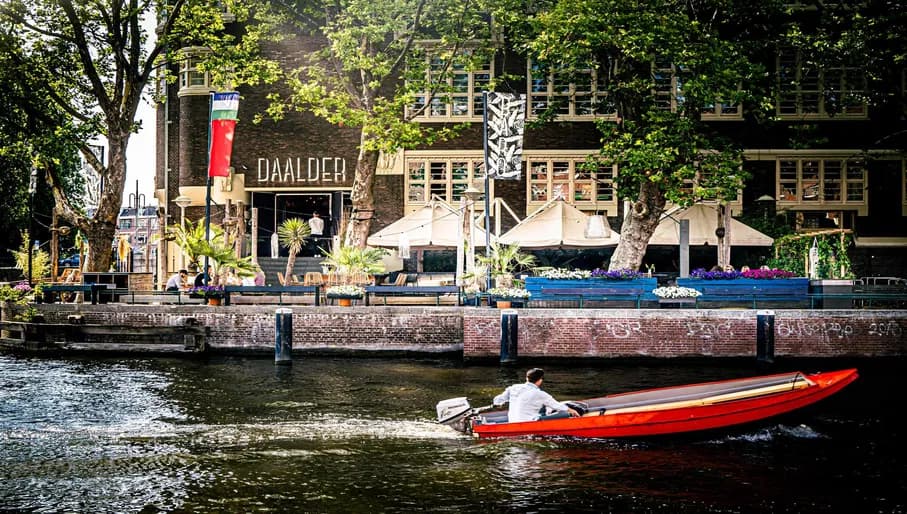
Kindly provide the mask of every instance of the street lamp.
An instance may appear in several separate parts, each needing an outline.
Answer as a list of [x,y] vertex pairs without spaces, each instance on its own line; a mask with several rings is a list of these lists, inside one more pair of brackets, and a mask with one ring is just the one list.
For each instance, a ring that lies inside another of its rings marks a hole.
[[[184,195],[180,195],[174,199],[174,201],[180,209],[181,214],[180,219],[180,226],[185,234],[185,209],[190,205],[192,201],[189,197]],[[185,260],[185,252],[184,253],[181,248],[181,264],[180,269],[185,269],[186,265]]]
[[[140,209],[144,208],[145,202],[145,195],[139,193],[139,181],[136,179],[136,189],[135,193],[130,193],[129,198],[129,207],[135,209],[135,215],[134,217],[135,221],[132,232],[133,238],[137,243],[139,213]],[[135,246],[134,243],[131,247],[131,261],[129,267],[129,271],[135,272],[134,266],[135,262],[134,254],[135,252]]]
[[37,168],[33,163],[30,174],[28,193],[29,191],[29,218],[28,223],[29,229],[28,233],[29,239],[28,250],[28,283],[30,287],[33,285],[33,251],[34,244],[32,240],[34,235],[33,224],[33,215],[34,199],[37,187]]

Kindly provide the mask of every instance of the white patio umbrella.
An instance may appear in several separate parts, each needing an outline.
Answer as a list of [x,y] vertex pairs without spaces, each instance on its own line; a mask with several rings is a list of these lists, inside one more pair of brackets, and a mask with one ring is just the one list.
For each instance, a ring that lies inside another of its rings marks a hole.
[[[434,199],[420,209],[401,218],[368,237],[367,244],[375,247],[398,248],[402,234],[408,241],[411,249],[444,249],[455,248],[460,245],[460,235],[463,231],[458,228],[461,219],[459,210],[438,199]],[[474,245],[485,246],[485,230],[474,222],[471,232]],[[496,239],[493,235],[491,241]]]
[[[616,246],[619,241],[619,234],[605,226],[606,237],[587,237],[586,232],[591,217],[559,197],[550,201],[532,213],[510,230],[497,239],[502,244],[517,244],[522,248],[586,248]],[[603,217],[603,222],[607,226],[607,219]]]
[[[686,208],[673,207],[666,211],[649,241],[649,245],[667,245],[674,246],[679,245],[679,220],[688,219],[690,228],[689,245],[694,246],[710,245],[717,246],[718,238],[715,232],[717,225],[718,213],[716,207],[706,204],[698,203]],[[770,246],[774,243],[772,238],[731,217],[729,234],[731,234],[729,244],[733,246]]]

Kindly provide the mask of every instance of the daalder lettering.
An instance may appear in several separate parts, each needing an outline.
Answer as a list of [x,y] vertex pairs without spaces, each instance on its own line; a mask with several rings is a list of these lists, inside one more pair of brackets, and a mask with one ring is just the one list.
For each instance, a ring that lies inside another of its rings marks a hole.
[[272,159],[264,158],[257,158],[257,182],[284,183],[335,183],[339,184],[346,183],[346,162],[344,158],[334,157],[314,158],[316,157],[303,158],[297,157],[284,159],[276,158]]

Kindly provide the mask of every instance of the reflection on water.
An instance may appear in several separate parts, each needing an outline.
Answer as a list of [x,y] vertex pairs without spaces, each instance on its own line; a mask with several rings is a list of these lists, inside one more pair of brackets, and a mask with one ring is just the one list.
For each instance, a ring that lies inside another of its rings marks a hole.
[[[308,358],[277,368],[270,359],[212,358],[208,360],[26,359],[0,355],[0,510],[47,512],[312,512],[511,511],[799,513],[905,512],[907,504],[907,465],[898,457],[902,432],[893,403],[883,401],[904,361],[790,363],[775,367],[809,371],[858,365],[862,378],[839,395],[799,414],[756,427],[705,436],[643,440],[526,439],[477,441],[434,422],[434,404],[441,399],[466,395],[478,406],[521,377],[525,369],[472,365],[446,360]],[[546,389],[564,399],[760,373],[751,362],[677,363],[546,364]]]

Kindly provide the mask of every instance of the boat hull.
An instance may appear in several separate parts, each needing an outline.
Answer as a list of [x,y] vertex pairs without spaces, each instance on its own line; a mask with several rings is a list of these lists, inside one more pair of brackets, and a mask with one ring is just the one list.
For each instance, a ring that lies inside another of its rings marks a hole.
[[[589,412],[584,417],[552,419],[515,423],[489,421],[502,418],[499,412],[477,417],[471,421],[472,434],[481,438],[527,436],[568,436],[590,438],[632,438],[712,430],[755,422],[794,411],[812,404],[838,392],[859,377],[856,369],[843,370],[805,375],[801,373],[774,375],[760,378],[764,383],[751,379],[723,381],[615,395],[588,401],[602,406],[603,410]],[[790,384],[782,380],[790,376],[795,378]],[[781,380],[780,385],[772,385],[771,379]],[[654,401],[663,397],[663,402]]]

